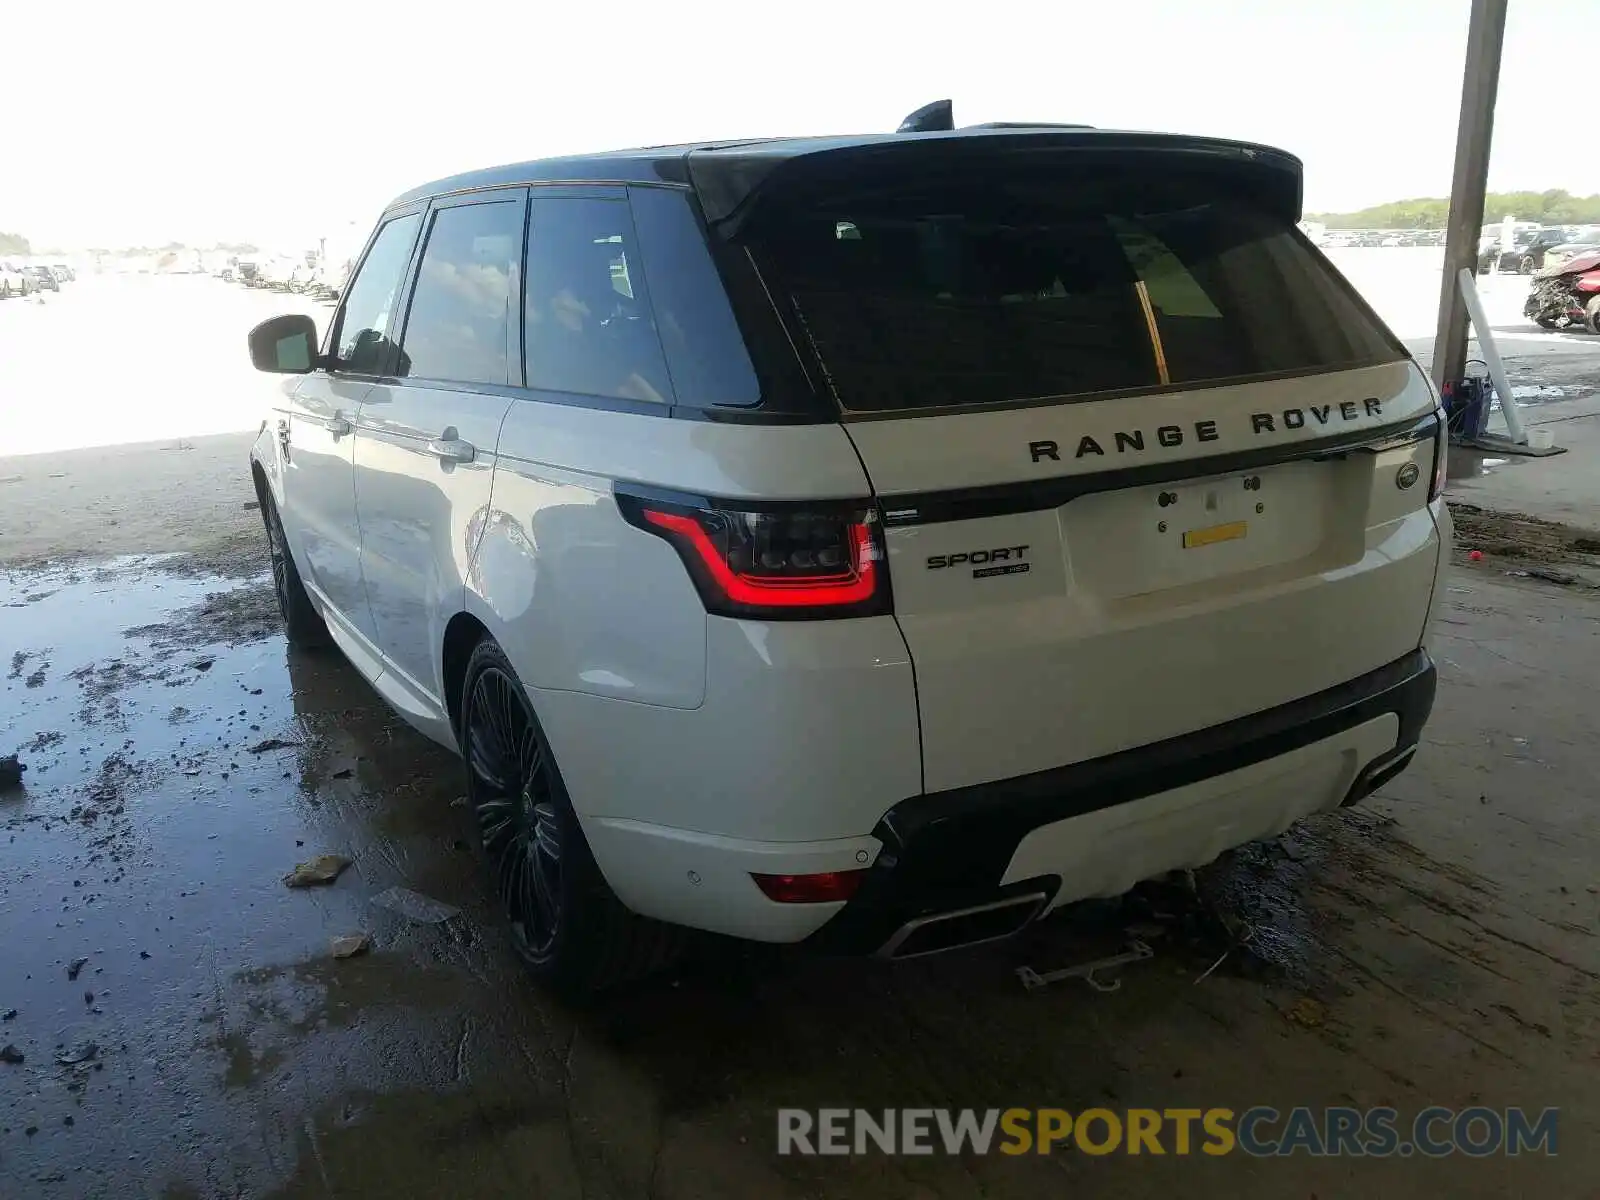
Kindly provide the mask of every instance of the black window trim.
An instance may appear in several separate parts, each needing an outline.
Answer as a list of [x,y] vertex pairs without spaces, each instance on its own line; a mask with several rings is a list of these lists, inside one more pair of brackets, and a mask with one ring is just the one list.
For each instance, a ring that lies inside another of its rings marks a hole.
[[[522,203],[522,235],[517,258],[519,282],[524,273],[521,264],[525,259],[529,229],[530,206],[527,188],[508,185],[453,193],[426,201],[424,219],[403,282],[404,303],[400,308],[398,325],[392,321],[391,354],[396,355],[402,350],[405,331],[408,326],[423,257],[432,234],[437,214],[444,210],[483,204]],[[522,377],[525,348],[520,315],[515,338],[508,337],[508,382],[504,384],[472,383],[411,375],[397,375],[398,359],[392,356],[381,379],[388,386],[414,386],[443,391],[482,392],[489,394],[520,390],[510,379]],[[523,283],[517,282],[517,296],[523,295]]]
[[[396,375],[397,361],[391,356],[381,373],[362,375],[343,373],[343,377],[370,381],[393,387],[419,386],[442,391],[476,392],[559,406],[708,423],[771,426],[840,424],[839,412],[830,398],[813,391],[811,381],[776,310],[771,317],[791,355],[800,386],[790,386],[786,404],[770,406],[766,394],[759,405],[714,407],[678,403],[675,395],[670,404],[556,391],[517,385],[469,384]],[[462,204],[503,200],[505,192],[521,192],[525,198],[518,345],[521,361],[526,365],[526,262],[534,199],[591,199],[620,201],[628,205],[632,221],[631,190],[647,188],[678,192],[688,196],[696,221],[705,233],[705,219],[693,187],[686,184],[646,181],[590,182],[570,181],[500,182],[416,199],[383,212],[350,278],[355,278],[379,232],[393,219],[415,213],[423,216],[402,283],[404,317],[398,326],[392,318],[386,334],[397,353],[410,308],[418,271],[435,209]],[[731,264],[720,256],[733,254],[731,269],[748,272],[742,286],[755,286],[771,302],[758,272],[740,247],[728,247],[713,235],[707,240],[719,273],[728,288],[737,286],[726,277]],[[329,336],[343,319],[343,297]],[[735,302],[735,316],[747,338],[744,321]]]

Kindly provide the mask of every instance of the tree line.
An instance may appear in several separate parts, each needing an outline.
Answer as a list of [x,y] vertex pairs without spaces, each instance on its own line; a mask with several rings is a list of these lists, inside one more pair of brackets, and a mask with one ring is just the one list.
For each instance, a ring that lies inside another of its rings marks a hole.
[[[1600,224],[1600,195],[1574,196],[1564,190],[1553,189],[1542,192],[1523,191],[1487,194],[1485,206],[1485,223],[1493,223],[1510,216],[1522,221],[1545,225]],[[1443,229],[1448,216],[1449,201],[1447,197],[1398,200],[1348,213],[1307,214],[1307,219],[1318,221],[1331,228],[1385,229]]]
[[0,232],[0,255],[28,255],[32,252],[29,240],[19,234]]

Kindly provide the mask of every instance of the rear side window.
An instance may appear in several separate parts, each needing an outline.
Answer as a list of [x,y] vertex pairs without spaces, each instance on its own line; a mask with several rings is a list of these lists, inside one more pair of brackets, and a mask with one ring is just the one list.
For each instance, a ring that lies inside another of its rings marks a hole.
[[761,402],[761,389],[728,298],[687,192],[662,188],[634,188],[629,192],[658,332],[679,404],[698,406],[749,406]]
[[976,406],[1317,372],[1399,359],[1404,351],[1292,227],[1198,183],[1111,177],[1072,181],[1026,180],[895,188],[811,203],[768,207],[748,234],[754,251],[787,317],[813,348],[843,409],[868,411]]
[[387,333],[420,225],[420,214],[411,214],[392,219],[381,228],[348,289],[341,313],[336,349],[339,370],[371,374],[385,370],[391,346]]
[[520,197],[513,201],[477,202],[437,210],[422,256],[403,339],[398,375],[471,384],[508,384],[509,365],[514,361],[515,322],[511,299],[518,294],[517,281],[522,248],[524,207]]
[[533,199],[526,269],[525,347],[527,387],[585,395],[671,404],[672,390],[652,314],[628,202],[622,199]]

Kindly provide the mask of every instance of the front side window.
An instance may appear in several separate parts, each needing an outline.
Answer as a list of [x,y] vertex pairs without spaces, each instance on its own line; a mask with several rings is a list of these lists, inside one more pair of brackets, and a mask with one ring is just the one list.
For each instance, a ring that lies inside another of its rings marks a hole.
[[518,294],[517,279],[522,248],[523,206],[521,199],[467,204],[437,210],[425,245],[403,337],[398,375],[470,384],[504,384],[515,382],[509,378],[515,335],[511,298]]
[[338,370],[356,373],[375,374],[385,369],[391,345],[387,333],[420,225],[420,214],[411,214],[395,218],[382,227],[348,290],[339,321],[336,348]]
[[673,396],[646,288],[628,203],[621,199],[533,199],[526,267],[525,349],[527,387],[543,390],[669,404]]
[[1085,184],[1027,177],[933,182],[916,188],[867,187],[818,202],[775,203],[750,227],[749,244],[789,321],[815,352],[843,410],[875,411],[982,406],[1347,368],[1400,358],[1404,352],[1286,221],[1264,214],[1204,181],[1172,180],[1131,173]]

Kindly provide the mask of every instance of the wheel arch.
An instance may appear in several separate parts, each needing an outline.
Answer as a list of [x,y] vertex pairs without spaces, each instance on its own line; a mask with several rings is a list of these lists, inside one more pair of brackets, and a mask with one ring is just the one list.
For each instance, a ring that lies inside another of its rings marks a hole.
[[441,645],[441,679],[450,727],[459,745],[462,693],[467,667],[474,648],[486,636],[493,636],[483,622],[471,612],[462,611],[455,614],[446,625]]

